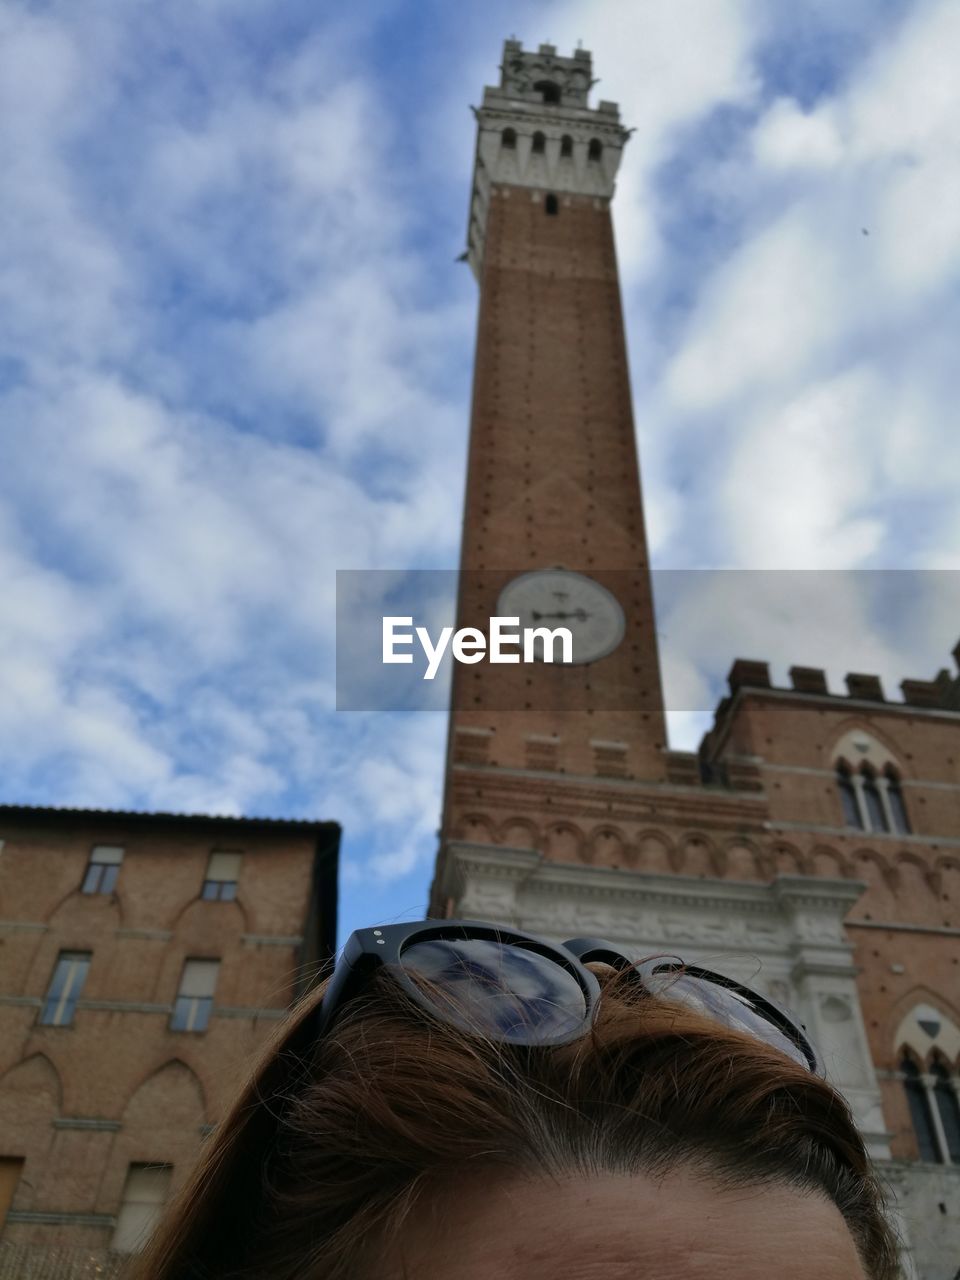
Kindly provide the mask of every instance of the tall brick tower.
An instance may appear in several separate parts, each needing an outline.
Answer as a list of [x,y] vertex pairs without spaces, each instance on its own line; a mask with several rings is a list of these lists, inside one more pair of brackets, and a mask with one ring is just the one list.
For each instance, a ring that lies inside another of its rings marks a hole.
[[[665,728],[620,293],[610,209],[614,180],[628,135],[612,102],[588,106],[592,56],[582,49],[562,58],[550,44],[528,53],[513,39],[504,45],[500,87],[485,89],[479,124],[468,239],[468,256],[481,289],[461,566],[460,625],[481,625],[493,612],[572,627],[577,660],[571,665],[476,666],[455,672],[444,830],[449,838],[466,816],[487,833],[506,822],[508,843],[529,844],[529,811],[559,813],[582,806],[582,780],[593,775],[664,780]],[[501,771],[480,800],[470,774],[473,764]],[[442,910],[444,894],[436,888],[432,908]]]
[[441,842],[429,908],[431,915],[501,921],[559,941],[583,933],[606,937],[638,956],[668,951],[742,978],[788,1008],[808,1027],[898,1200],[908,1247],[903,1274],[911,1280],[952,1280],[960,1253],[960,827],[960,675],[902,681],[903,701],[887,699],[877,676],[850,672],[845,695],[830,691],[824,671],[794,665],[789,689],[774,686],[766,662],[739,658],[698,753],[667,749],[610,205],[626,133],[613,103],[588,104],[592,59],[584,50],[561,58],[550,45],[531,53],[507,41],[498,88],[486,88],[480,109],[467,252],[481,289],[460,579],[459,624],[485,628],[491,615],[518,616],[522,625],[568,625],[574,636],[574,663],[455,666]]

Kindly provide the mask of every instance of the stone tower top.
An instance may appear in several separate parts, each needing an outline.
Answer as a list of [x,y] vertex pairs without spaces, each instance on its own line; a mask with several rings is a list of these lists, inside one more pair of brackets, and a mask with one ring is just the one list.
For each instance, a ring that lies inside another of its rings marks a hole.
[[603,100],[591,108],[587,99],[593,83],[591,53],[579,48],[568,57],[558,55],[554,46],[542,43],[536,51],[524,51],[519,40],[505,40],[499,86],[484,89],[482,106],[475,109],[479,127],[468,236],[468,258],[478,279],[482,262],[489,200],[493,186],[528,187],[536,199],[551,194],[610,200],[614,190],[614,180],[629,131],[622,126],[617,104]]
[[520,41],[506,40],[504,46],[500,88],[486,90],[490,98],[499,94],[514,99],[519,98],[539,104],[548,104],[587,107],[587,96],[592,84],[592,60],[589,51],[577,49],[571,57],[558,56],[554,45],[541,44],[536,52],[524,52]]

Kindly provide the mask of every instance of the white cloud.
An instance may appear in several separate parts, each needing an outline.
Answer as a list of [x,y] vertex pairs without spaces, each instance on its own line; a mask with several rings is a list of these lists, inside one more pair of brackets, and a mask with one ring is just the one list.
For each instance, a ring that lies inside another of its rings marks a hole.
[[665,375],[666,392],[672,404],[681,409],[713,409],[745,392],[783,383],[808,372],[814,360],[835,345],[847,305],[839,262],[808,219],[792,211],[754,237],[719,269],[703,290],[684,345]]
[[619,102],[623,122],[634,131],[624,155],[615,209],[620,267],[627,284],[656,267],[661,246],[653,181],[658,168],[669,155],[679,129],[693,124],[719,105],[751,102],[759,87],[750,56],[758,33],[753,0],[686,0],[681,4],[656,3],[623,5],[616,0],[569,0],[551,10],[550,32],[559,48],[573,48],[581,36],[593,55],[595,72],[602,79],[593,92],[593,102],[606,97]]
[[828,107],[805,113],[793,99],[785,98],[776,101],[763,116],[753,135],[753,146],[756,162],[761,168],[778,169],[831,169],[841,161],[844,150],[832,112]]

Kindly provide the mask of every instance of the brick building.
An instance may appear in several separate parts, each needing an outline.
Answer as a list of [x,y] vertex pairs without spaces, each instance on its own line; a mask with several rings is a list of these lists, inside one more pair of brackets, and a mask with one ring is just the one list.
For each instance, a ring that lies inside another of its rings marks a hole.
[[952,1280],[960,1267],[960,678],[944,670],[933,680],[904,680],[901,701],[888,700],[875,676],[850,674],[844,694],[831,693],[821,671],[794,666],[791,689],[772,688],[766,663],[739,660],[699,753],[668,750],[610,205],[626,131],[612,102],[590,107],[591,55],[559,56],[551,45],[530,53],[506,41],[499,86],[486,89],[480,109],[468,243],[480,299],[457,625],[483,627],[491,615],[518,616],[523,627],[550,619],[574,632],[573,664],[457,667],[454,673],[442,836],[431,897],[431,914],[501,920],[559,940],[574,934],[607,936],[636,953],[677,952],[749,980],[798,1013],[822,1048],[831,1077],[850,1102],[870,1149],[895,1191],[907,1242],[906,1275],[924,1280]]
[[339,828],[333,823],[0,806],[0,1276],[20,1279],[107,1275],[191,1169],[205,1133],[217,1122],[262,1042],[302,988],[335,951]]

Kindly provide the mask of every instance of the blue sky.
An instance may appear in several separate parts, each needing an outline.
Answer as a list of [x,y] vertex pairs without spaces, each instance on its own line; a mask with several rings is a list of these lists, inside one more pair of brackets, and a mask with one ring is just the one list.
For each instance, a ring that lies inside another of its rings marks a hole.
[[[847,669],[880,672],[892,697],[902,676],[932,677],[960,633],[952,573],[960,563],[958,293],[960,270],[960,85],[954,71],[960,14],[953,0],[765,0],[571,0],[450,4],[386,0],[333,8],[299,0],[93,0],[41,3],[0,0],[0,600],[0,797],[3,801],[333,818],[344,824],[341,927],[422,914],[435,850],[445,725],[443,716],[335,713],[333,684],[335,570],[456,566],[477,293],[461,253],[474,141],[468,105],[494,80],[504,36],[593,50],[599,95],[618,101],[632,134],[614,203],[650,538],[656,567],[768,571],[761,606],[670,608],[660,619],[669,704],[708,709],[734,656],[767,657],[779,682],[792,662],[826,666],[837,690]],[[837,595],[825,570],[942,570],[916,579],[921,626],[879,608],[864,573]],[[708,717],[690,709],[671,716],[672,745],[692,748]]]

